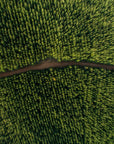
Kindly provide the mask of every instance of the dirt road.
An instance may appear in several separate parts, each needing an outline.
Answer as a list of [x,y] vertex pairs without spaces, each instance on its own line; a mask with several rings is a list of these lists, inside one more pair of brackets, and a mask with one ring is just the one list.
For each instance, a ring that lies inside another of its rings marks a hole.
[[32,70],[41,70],[50,68],[61,67],[59,68],[64,67],[71,65],[71,66],[74,65],[81,66],[92,67],[101,68],[109,70],[114,70],[114,65],[108,65],[96,63],[83,62],[67,61],[57,62],[57,60],[53,59],[49,59],[45,60],[38,64],[32,66],[28,66],[17,70],[4,72],[2,73],[0,73],[0,78],[1,78],[13,75],[18,74]]

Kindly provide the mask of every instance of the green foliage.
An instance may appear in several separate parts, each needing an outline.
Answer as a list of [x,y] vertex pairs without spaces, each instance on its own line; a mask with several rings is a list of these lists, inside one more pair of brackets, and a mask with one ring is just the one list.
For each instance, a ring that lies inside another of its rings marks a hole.
[[113,15],[112,14],[112,0],[99,0],[101,1],[95,0],[90,1],[84,0],[85,1],[77,0],[53,0],[55,1],[29,0],[24,1],[20,0],[16,1],[4,0],[0,0],[0,17],[1,21],[0,23],[1,31],[0,35],[1,39],[0,48],[0,58],[4,64],[4,70],[0,68],[0,71],[4,71],[6,68],[10,70],[25,66],[29,64],[33,64],[49,57],[53,57],[59,61],[66,60],[71,60],[75,59],[76,61],[85,60],[114,64],[112,59],[113,59],[112,31],[112,23],[111,23]]
[[113,100],[113,90],[114,82],[112,78],[114,77],[114,73],[111,71],[107,71],[102,69],[90,68],[86,69],[75,66],[70,66],[64,69],[62,68],[51,69],[40,71],[31,71],[18,75],[14,75],[0,80],[0,106],[1,112],[0,116],[1,118],[0,125],[1,129],[0,136],[0,140],[3,144],[6,143],[12,144],[25,143],[39,144],[42,143],[46,144],[49,143],[55,143],[59,144],[70,143],[72,144],[77,143],[81,144],[90,143],[103,143],[103,144],[112,142],[112,131],[113,129],[112,124],[112,120],[113,112],[112,114]]
[[[3,144],[9,143],[10,144],[18,144],[22,143],[41,144],[55,143],[62,144],[68,143],[73,144],[75,143],[80,144],[93,143],[101,144],[112,143],[112,132],[113,130],[112,123],[113,111],[112,113],[113,103],[114,83],[113,81],[114,75],[113,71],[107,71],[102,69],[90,68],[86,67],[82,68],[75,66],[70,66],[61,70],[57,68],[40,71],[31,71],[17,75],[0,79],[0,142]],[[114,55],[113,53],[112,28],[112,20],[113,16],[112,5],[112,0],[51,0],[25,0],[27,1],[19,0],[0,0],[0,72],[21,68],[30,64],[34,64],[49,57],[53,57],[59,61],[66,60],[74,60],[79,61],[83,60],[88,61],[100,62],[108,64],[114,64],[113,59]]]

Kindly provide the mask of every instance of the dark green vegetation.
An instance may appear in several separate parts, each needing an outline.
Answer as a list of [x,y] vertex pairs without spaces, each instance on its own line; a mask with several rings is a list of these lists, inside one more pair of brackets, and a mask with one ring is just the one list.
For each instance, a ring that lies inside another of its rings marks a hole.
[[[28,71],[28,72],[0,79],[0,143],[5,144],[112,144],[113,118],[113,111],[112,113],[113,105],[114,83],[114,71],[100,69],[75,66],[68,66],[70,67],[60,69],[58,68],[39,71]],[[52,57],[60,61],[68,60],[85,61],[108,64],[114,64],[113,58],[114,56],[112,42],[112,20],[113,16],[112,11],[112,0],[42,0],[0,0],[0,72],[4,72],[7,70],[14,70],[32,64],[32,65],[44,59]]]
[[50,69],[37,72],[33,72],[31,71],[10,77],[2,79],[0,79],[0,83],[1,119],[2,121],[0,122],[2,130],[0,133],[0,139],[3,144],[9,143],[10,144],[19,144],[23,143],[28,144],[28,143],[33,144],[67,144],[65,143],[76,144],[107,144],[112,142],[112,119],[113,95],[114,91],[113,87],[114,83],[114,74],[110,71],[95,69],[92,68],[88,69],[80,68],[76,66],[70,66],[64,69]]
[[114,64],[113,58],[112,35],[112,19],[113,15],[112,6],[112,0],[83,0],[85,1],[77,0],[36,0],[25,0],[27,1],[19,0],[0,0],[0,29],[1,27],[0,36],[1,40],[0,45],[0,71],[3,72],[7,70],[11,70],[20,68],[25,66],[29,64],[33,64],[49,57],[53,57],[59,61],[68,60],[74,60],[79,61],[84,60],[98,62],[106,64]]

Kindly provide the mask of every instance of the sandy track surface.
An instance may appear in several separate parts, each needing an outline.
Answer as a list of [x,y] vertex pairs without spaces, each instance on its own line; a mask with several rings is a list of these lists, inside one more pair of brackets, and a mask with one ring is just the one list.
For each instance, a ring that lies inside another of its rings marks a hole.
[[49,59],[45,60],[41,62],[38,64],[25,67],[17,70],[9,71],[1,73],[0,74],[0,78],[1,78],[13,75],[22,73],[32,70],[41,70],[50,68],[54,68],[59,67],[57,68],[61,67],[60,68],[72,65],[82,66],[91,67],[101,68],[109,70],[114,70],[114,66],[112,65],[108,65],[97,63],[82,62],[68,61],[57,62],[57,60],[53,59]]

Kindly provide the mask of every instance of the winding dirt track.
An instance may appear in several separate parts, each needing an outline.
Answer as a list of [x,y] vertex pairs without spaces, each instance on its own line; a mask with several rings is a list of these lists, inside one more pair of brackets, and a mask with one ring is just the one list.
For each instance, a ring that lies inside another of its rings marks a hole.
[[41,70],[51,68],[61,67],[59,68],[69,66],[71,65],[72,67],[72,65],[83,66],[92,67],[101,68],[109,70],[114,70],[114,65],[108,65],[96,63],[83,62],[67,61],[57,62],[57,60],[53,59],[49,59],[45,60],[38,64],[32,66],[28,66],[17,70],[4,72],[2,73],[0,73],[0,78],[1,78],[14,75],[17,74],[23,73],[31,70]]

